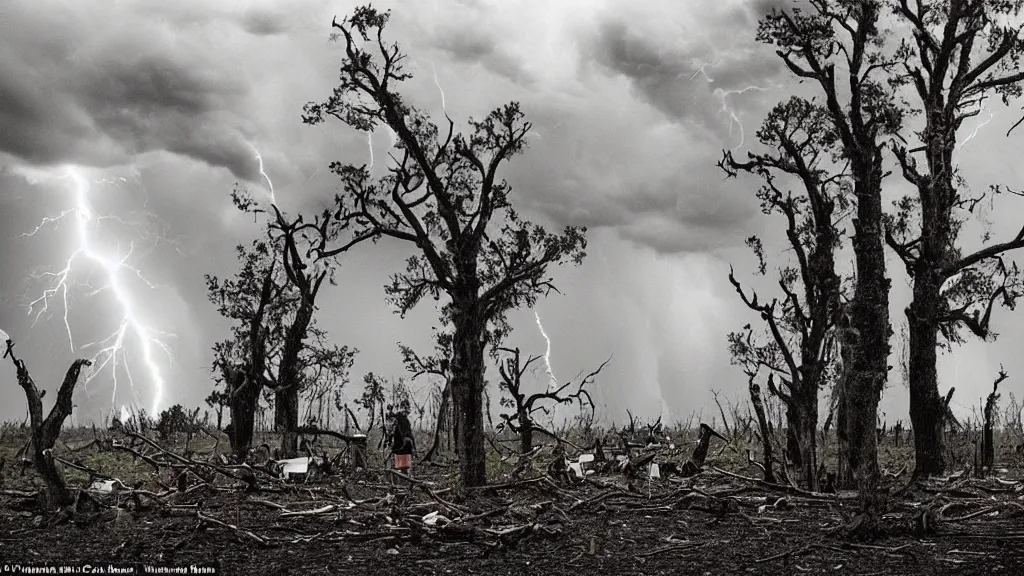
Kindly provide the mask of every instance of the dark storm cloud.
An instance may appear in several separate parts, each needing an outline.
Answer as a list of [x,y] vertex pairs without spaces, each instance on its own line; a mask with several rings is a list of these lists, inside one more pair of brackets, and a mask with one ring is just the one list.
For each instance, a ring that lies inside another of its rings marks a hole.
[[[713,22],[708,23],[712,34],[702,42],[688,42],[656,37],[632,26],[625,19],[608,19],[601,24],[591,40],[593,45],[592,56],[596,62],[613,72],[625,76],[643,100],[673,120],[693,122],[717,134],[727,133],[736,127],[730,115],[748,107],[755,107],[758,100],[778,96],[762,96],[775,86],[781,68],[777,57],[768,50],[758,49],[752,42],[751,22],[747,11],[736,8],[720,18],[719,27]],[[759,88],[742,94],[736,92],[752,86]],[[737,38],[737,34],[744,34],[751,38]]]
[[[245,144],[246,123],[239,108],[248,91],[237,70],[218,63],[217,55],[206,52],[165,22],[125,19],[119,23],[97,21],[95,29],[70,14],[46,14],[22,1],[11,8],[15,13],[0,34],[0,149],[34,165],[65,163],[106,166],[128,162],[133,155],[158,150],[165,150],[228,169],[239,178],[254,179],[252,153]],[[91,16],[102,21],[103,13]]]

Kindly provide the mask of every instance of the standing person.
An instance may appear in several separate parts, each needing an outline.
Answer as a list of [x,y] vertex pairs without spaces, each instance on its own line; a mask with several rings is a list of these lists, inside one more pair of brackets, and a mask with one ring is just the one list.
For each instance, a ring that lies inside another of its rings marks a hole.
[[412,457],[415,450],[415,444],[411,424],[409,420],[405,408],[401,407],[394,414],[394,422],[392,434],[392,450],[395,460],[395,468],[410,477],[410,488],[412,483],[411,479]]

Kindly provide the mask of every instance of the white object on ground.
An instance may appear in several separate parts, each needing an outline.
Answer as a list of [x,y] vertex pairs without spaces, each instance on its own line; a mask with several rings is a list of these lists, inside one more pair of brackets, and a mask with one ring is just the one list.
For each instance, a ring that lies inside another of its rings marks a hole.
[[449,524],[451,521],[444,516],[439,514],[439,512],[435,511],[424,516],[422,520],[426,525],[430,526],[434,526],[439,523],[443,526]]
[[124,489],[128,488],[120,481],[116,479],[97,479],[91,483],[87,490],[93,492],[106,493],[110,493]]
[[660,466],[656,463],[652,462],[649,466],[649,478],[660,478]]
[[315,467],[320,464],[320,458],[300,457],[289,459],[279,460],[275,461],[275,467],[278,471],[278,475],[282,477],[287,477],[293,475],[302,475],[308,473],[311,461]]
[[575,474],[579,478],[584,478],[585,476],[584,470],[583,470],[581,465],[577,462],[568,464],[567,469]]

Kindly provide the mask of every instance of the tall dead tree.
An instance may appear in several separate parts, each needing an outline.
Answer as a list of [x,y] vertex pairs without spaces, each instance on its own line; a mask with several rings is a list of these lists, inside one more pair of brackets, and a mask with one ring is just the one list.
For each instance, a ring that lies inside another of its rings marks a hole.
[[532,306],[555,287],[547,272],[549,265],[570,262],[580,264],[585,255],[585,228],[568,226],[562,235],[549,234],[542,227],[522,220],[511,206],[511,186],[496,176],[500,165],[524,150],[530,125],[514,101],[490,113],[481,121],[470,120],[471,134],[456,134],[450,118],[445,138],[424,113],[406,103],[396,87],[412,76],[404,70],[404,57],[397,44],[387,44],[382,36],[390,15],[365,5],[341,22],[331,22],[344,44],[345,55],[339,85],[325,102],[306,104],[304,122],[317,125],[332,117],[357,130],[368,132],[383,124],[393,132],[396,142],[387,175],[374,179],[366,167],[333,163],[330,169],[340,177],[344,192],[336,197],[336,208],[308,226],[319,229],[324,238],[332,228],[350,233],[349,240],[336,246],[325,242],[315,250],[322,259],[338,255],[363,242],[386,238],[406,242],[416,248],[403,273],[395,274],[386,290],[389,300],[403,316],[426,296],[447,300],[442,309],[442,322],[452,331],[451,392],[459,421],[457,441],[462,485],[468,487],[486,483],[483,413],[484,380],[486,347],[498,345],[509,329],[504,316],[511,309]]
[[586,386],[591,385],[596,377],[611,360],[606,360],[599,367],[582,378],[573,392],[568,391],[572,385],[572,381],[567,382],[556,389],[530,394],[524,390],[522,378],[529,369],[530,365],[544,356],[540,355],[531,356],[522,364],[520,348],[511,349],[500,347],[499,351],[511,355],[498,367],[501,380],[498,387],[506,394],[500,400],[502,407],[510,411],[499,414],[503,422],[502,426],[520,436],[520,454],[529,454],[533,448],[534,431],[542,433],[558,440],[554,433],[546,430],[536,422],[534,415],[538,410],[550,415],[548,405],[541,404],[542,400],[557,404],[570,404],[576,401],[582,409],[588,407],[593,412],[595,406]]
[[999,399],[998,388],[999,384],[1008,378],[1008,374],[1001,366],[998,377],[994,380],[992,392],[987,397],[984,407],[984,414],[983,433],[981,447],[981,470],[991,472],[995,462],[994,433],[994,419],[996,412],[996,405]]
[[[843,399],[846,409],[851,464],[858,486],[861,512],[850,527],[853,535],[871,535],[879,528],[884,499],[879,490],[880,475],[877,459],[876,423],[878,403],[888,375],[889,340],[891,333],[888,308],[890,282],[886,275],[881,188],[883,177],[883,139],[902,127],[902,111],[881,75],[896,64],[882,49],[879,22],[884,2],[880,0],[809,0],[803,11],[774,9],[759,22],[758,40],[777,46],[777,52],[792,75],[816,85],[837,137],[840,158],[848,162],[856,205],[853,239],[856,269],[856,281],[851,309],[852,326],[858,337]],[[842,73],[837,75],[837,65],[842,65]]]
[[1004,103],[1020,96],[1024,84],[1024,73],[1018,68],[1024,50],[1019,19],[1024,0],[995,1],[991,0],[900,0],[896,9],[897,16],[911,28],[913,39],[904,39],[899,48],[900,69],[892,73],[895,84],[909,86],[924,119],[923,129],[915,134],[919,141],[894,147],[904,177],[916,190],[916,194],[900,201],[887,229],[886,242],[901,258],[913,282],[913,300],[906,310],[909,329],[909,369],[910,413],[915,446],[916,475],[923,476],[942,474],[946,467],[943,431],[947,406],[939,392],[936,368],[940,333],[948,345],[960,343],[962,327],[983,339],[994,338],[988,323],[996,301],[1011,309],[1024,288],[1016,263],[1008,264],[1001,258],[1006,252],[1024,247],[1024,227],[1011,239],[965,254],[958,240],[963,226],[985,197],[965,194],[965,184],[956,167],[957,132],[965,119],[977,116],[990,96],[1000,94]]
[[44,481],[45,488],[41,502],[44,509],[53,510],[72,503],[73,499],[67,488],[62,472],[57,468],[53,454],[53,448],[59,436],[62,425],[73,409],[73,393],[83,367],[92,365],[92,361],[85,359],[77,359],[70,366],[57,392],[55,404],[44,418],[42,401],[46,390],[40,392],[23,361],[15,357],[13,340],[7,338],[3,358],[9,358],[15,367],[18,383],[25,392],[29,411],[31,431],[32,464]]
[[[757,419],[763,450],[763,477],[765,481],[775,483],[776,479],[774,474],[773,457],[773,443],[768,421],[761,396],[760,386],[755,382],[756,372],[748,372],[748,389],[750,397]],[[769,388],[772,384],[774,374],[769,374]]]
[[[787,431],[789,455],[800,469],[801,482],[809,489],[817,490],[817,435],[819,390],[825,383],[834,347],[830,341],[830,332],[839,310],[841,282],[835,268],[835,254],[840,245],[842,232],[839,222],[849,207],[849,176],[842,167],[830,170],[829,159],[835,153],[838,137],[826,108],[795,96],[773,109],[757,134],[760,143],[775,150],[768,154],[748,153],[748,162],[737,162],[729,151],[719,164],[730,177],[741,171],[759,176],[765,182],[756,194],[766,214],[779,214],[786,219],[786,239],[797,263],[780,268],[778,283],[785,298],[762,303],[752,290],[749,297],[731,271],[729,278],[743,302],[767,323],[768,343],[753,343],[749,328],[743,333],[733,333],[728,336],[734,363],[742,364],[751,379],[763,366],[768,369],[770,391],[781,399],[787,410]],[[759,259],[759,273],[767,271],[761,240],[754,235],[747,240]],[[795,180],[798,192],[784,190],[780,177]],[[782,387],[773,386],[774,376],[778,376]]]

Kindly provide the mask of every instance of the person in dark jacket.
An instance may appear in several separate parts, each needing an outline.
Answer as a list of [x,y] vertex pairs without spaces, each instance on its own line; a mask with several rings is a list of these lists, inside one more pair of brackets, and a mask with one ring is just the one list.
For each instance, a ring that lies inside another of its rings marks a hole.
[[411,481],[412,456],[415,450],[415,441],[413,435],[411,424],[404,409],[400,409],[392,415],[394,420],[392,431],[392,451],[395,456],[395,468],[401,472],[409,476]]

